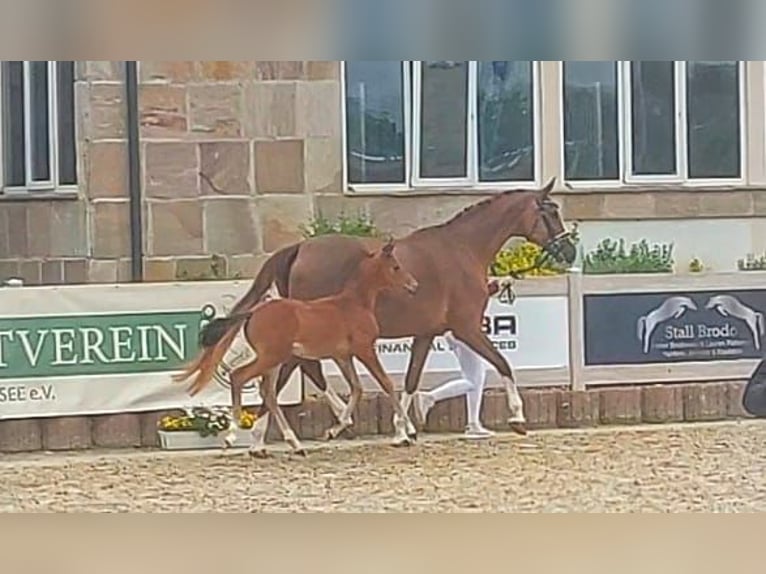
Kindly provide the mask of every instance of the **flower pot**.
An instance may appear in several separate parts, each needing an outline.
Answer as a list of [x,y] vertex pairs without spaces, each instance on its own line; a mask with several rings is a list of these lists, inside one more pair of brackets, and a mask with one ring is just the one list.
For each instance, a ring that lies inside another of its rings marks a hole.
[[[220,431],[217,436],[209,436],[203,437],[196,431],[170,431],[158,430],[161,448],[167,450],[188,450],[219,449],[224,447],[224,438],[229,431]],[[251,429],[234,429],[237,439],[232,448],[238,448],[249,447],[251,440]]]

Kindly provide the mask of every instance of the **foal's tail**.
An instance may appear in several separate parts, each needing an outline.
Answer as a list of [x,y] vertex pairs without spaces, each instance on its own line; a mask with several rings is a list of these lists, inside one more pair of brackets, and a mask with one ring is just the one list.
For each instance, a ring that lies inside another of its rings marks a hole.
[[188,387],[189,394],[193,396],[203,389],[212,379],[216,368],[225,355],[233,340],[236,336],[241,325],[245,323],[252,313],[248,311],[216,320],[220,322],[218,328],[220,335],[218,339],[214,344],[204,347],[197,357],[180,373],[171,376],[174,382],[181,382],[189,378],[195,373],[197,374]]
[[230,319],[251,308],[262,299],[265,293],[271,288],[272,284],[276,284],[278,290],[286,295],[290,270],[300,248],[300,242],[282,248],[269,257],[260,270],[248,292],[239,300],[231,311],[229,317],[212,319],[201,331],[199,342],[202,347],[206,348],[216,345],[228,331]]

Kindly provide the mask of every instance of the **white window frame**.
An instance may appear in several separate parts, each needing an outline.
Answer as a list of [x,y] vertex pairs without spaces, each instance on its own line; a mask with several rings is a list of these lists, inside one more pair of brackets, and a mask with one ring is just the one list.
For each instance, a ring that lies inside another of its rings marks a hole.
[[539,186],[542,179],[542,118],[540,68],[540,61],[531,61],[533,130],[532,134],[534,179],[481,182],[478,175],[479,154],[478,137],[478,61],[469,61],[468,80],[467,133],[467,169],[465,178],[420,178],[420,159],[421,79],[422,61],[402,61],[403,85],[405,156],[405,181],[401,183],[378,183],[350,184],[348,178],[346,96],[346,61],[341,61],[342,164],[344,193],[361,194],[376,194],[388,192],[425,192],[442,189],[459,189],[461,193],[483,193],[494,190],[523,189]]
[[411,106],[411,61],[401,61],[402,74],[404,138],[404,167],[405,181],[398,183],[350,183],[348,177],[348,153],[346,87],[346,61],[341,61],[340,74],[341,107],[342,171],[342,183],[344,192],[368,192],[372,190],[383,192],[405,191],[411,188],[408,183],[410,178],[412,157],[411,148]]
[[[57,61],[47,61],[48,85],[48,115],[49,119],[48,132],[49,141],[48,158],[50,179],[43,181],[32,181],[31,126],[31,93],[30,86],[31,78],[30,73],[31,61],[23,61],[24,103],[25,167],[25,184],[18,186],[6,185],[4,167],[4,138],[0,136],[0,197],[24,196],[42,192],[68,194],[77,193],[80,184],[59,184],[59,140],[58,87]],[[2,84],[2,76],[0,73],[0,121],[4,120],[5,111],[4,90]],[[76,162],[75,168],[77,177],[79,182],[79,162]],[[73,143],[77,148],[77,129],[75,124],[75,139]],[[77,158],[77,149],[75,153]]]
[[564,61],[559,64],[560,92],[559,96],[560,124],[560,147],[561,157],[560,168],[563,180],[572,188],[635,188],[666,184],[684,187],[726,187],[743,184],[746,180],[747,152],[746,61],[737,61],[738,77],[738,99],[740,150],[740,176],[736,178],[689,178],[687,115],[687,61],[674,61],[676,112],[676,157],[677,173],[665,175],[632,175],[631,84],[631,61],[617,61],[617,135],[619,144],[618,157],[619,179],[581,180],[571,180],[565,177],[566,167],[564,125]]

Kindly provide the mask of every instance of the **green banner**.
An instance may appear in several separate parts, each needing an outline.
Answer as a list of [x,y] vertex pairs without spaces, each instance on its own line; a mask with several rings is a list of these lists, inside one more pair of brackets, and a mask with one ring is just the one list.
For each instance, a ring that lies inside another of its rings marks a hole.
[[0,318],[0,379],[36,377],[135,373],[168,371],[177,369],[197,353],[199,332],[202,326],[214,316],[215,308],[207,304],[202,310],[117,314],[20,317],[14,318]]

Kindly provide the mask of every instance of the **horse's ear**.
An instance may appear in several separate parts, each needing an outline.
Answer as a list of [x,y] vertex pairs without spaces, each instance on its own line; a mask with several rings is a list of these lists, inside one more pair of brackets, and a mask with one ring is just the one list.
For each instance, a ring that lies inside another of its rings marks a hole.
[[394,246],[394,241],[393,237],[389,237],[386,243],[383,247],[382,249],[382,253],[387,256],[391,256],[393,252]]
[[548,182],[547,184],[543,186],[538,193],[540,199],[544,201],[547,200],[555,184],[556,176],[553,176]]

